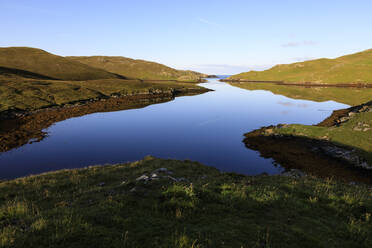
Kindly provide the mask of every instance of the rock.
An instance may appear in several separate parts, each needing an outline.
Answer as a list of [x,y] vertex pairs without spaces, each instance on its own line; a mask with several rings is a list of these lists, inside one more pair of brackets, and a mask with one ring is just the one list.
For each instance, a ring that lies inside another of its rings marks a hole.
[[348,121],[350,119],[347,117],[341,117],[340,120],[341,123],[344,122]]
[[135,193],[137,189],[136,188],[136,187],[134,187],[129,191],[133,193],[134,191]]
[[101,182],[97,185],[101,187],[105,186],[105,183],[104,182]]
[[288,124],[279,124],[278,123],[277,128],[285,128],[289,126]]
[[265,134],[272,134],[273,133],[273,129],[265,129]]
[[173,181],[178,182],[178,179],[171,176],[167,176],[167,178],[171,179]]
[[292,169],[290,170],[285,172],[280,175],[285,176],[296,178],[300,178],[306,176],[306,174],[300,170],[296,169]]
[[159,168],[155,170],[154,173],[159,172],[166,172],[169,170],[166,168]]
[[154,169],[153,173],[163,173],[172,174],[174,173],[166,168],[159,168],[155,170]]
[[363,129],[358,126],[357,126],[353,128],[353,131],[363,131],[361,130]]
[[136,179],[136,181],[141,181],[142,180],[146,181],[150,178],[148,176],[144,174],[144,175],[141,176]]
[[364,132],[371,130],[371,128],[364,128],[363,131]]
[[350,150],[345,148],[335,146],[331,146],[330,145],[326,146],[323,146],[319,148],[327,155],[332,157],[341,159],[345,160],[354,166],[359,167],[361,167],[365,169],[372,169],[372,166],[368,164],[366,160],[363,158],[358,156],[355,151],[354,149]]

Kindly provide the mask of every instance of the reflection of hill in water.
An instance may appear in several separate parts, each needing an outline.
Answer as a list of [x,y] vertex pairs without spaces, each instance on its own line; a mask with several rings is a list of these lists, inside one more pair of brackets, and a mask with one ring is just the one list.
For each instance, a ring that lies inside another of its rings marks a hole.
[[355,88],[349,87],[345,88],[339,87],[311,87],[295,86],[279,85],[272,83],[252,83],[246,82],[244,83],[231,83],[231,85],[241,88],[249,90],[267,90],[272,92],[272,93],[281,95],[292,98],[310,100],[320,102],[332,100],[337,102],[346,104],[351,105],[356,105],[361,104],[367,102],[372,99],[372,88]]

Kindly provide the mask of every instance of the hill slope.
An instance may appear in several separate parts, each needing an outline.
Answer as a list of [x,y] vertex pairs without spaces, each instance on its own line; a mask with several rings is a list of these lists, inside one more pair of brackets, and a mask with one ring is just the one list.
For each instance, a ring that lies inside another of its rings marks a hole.
[[325,84],[348,83],[372,83],[372,49],[370,49],[365,51],[340,57],[335,59],[320,59],[290,64],[277,65],[270,69],[263,71],[253,71],[242,73],[229,77],[228,79],[238,80],[277,81],[303,83],[307,82]]
[[105,79],[124,78],[101,69],[91,67],[87,65],[58,56],[36,48],[20,47],[10,47],[8,48],[0,48],[0,67],[15,69],[24,71],[24,73],[30,72],[45,77],[64,80],[80,80]]
[[207,75],[196,72],[191,71],[177,70],[161,64],[153,62],[142,60],[137,60],[124,57],[114,56],[90,56],[86,57],[82,56],[83,57],[66,57],[75,61],[94,67],[98,68],[130,78],[146,79],[159,80],[169,80],[190,81],[194,81],[198,80],[202,77],[206,77]]

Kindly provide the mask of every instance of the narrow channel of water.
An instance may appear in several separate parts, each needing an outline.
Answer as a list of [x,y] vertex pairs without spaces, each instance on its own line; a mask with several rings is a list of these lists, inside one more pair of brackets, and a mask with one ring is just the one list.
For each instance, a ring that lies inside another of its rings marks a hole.
[[66,168],[75,168],[98,164],[117,163],[138,160],[148,155],[164,158],[185,159],[195,160],[222,170],[254,175],[265,172],[271,174],[280,173],[282,169],[278,166],[274,165],[272,160],[261,158],[258,152],[247,149],[242,142],[243,134],[259,127],[273,124],[286,123],[315,124],[329,116],[333,110],[349,106],[332,101],[322,102],[292,99],[263,90],[245,90],[231,86],[216,79],[211,79],[202,86],[215,90],[201,95],[180,97],[173,101],[153,105],[140,109],[125,110],[115,112],[97,113],[70,119],[57,123],[45,130],[50,135],[40,142],[31,144],[0,154],[0,178],[12,178],[54,170]]

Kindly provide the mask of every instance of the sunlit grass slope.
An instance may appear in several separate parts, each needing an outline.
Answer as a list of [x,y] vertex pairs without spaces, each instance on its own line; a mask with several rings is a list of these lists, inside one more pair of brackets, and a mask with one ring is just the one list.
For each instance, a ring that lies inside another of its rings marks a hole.
[[126,77],[130,78],[147,79],[170,80],[189,81],[197,81],[202,77],[206,77],[207,75],[196,72],[191,71],[177,70],[161,64],[153,62],[142,60],[138,60],[122,57],[94,56],[89,57],[68,57],[69,59],[83,63],[93,67],[100,68],[113,73],[119,74]]
[[230,77],[227,79],[238,79],[264,81],[280,81],[298,83],[304,83],[306,82],[328,84],[347,83],[372,83],[372,49],[370,49],[365,51],[340,57],[335,59],[325,59],[325,58],[290,64],[277,65],[270,69],[263,71],[253,71],[241,73]]
[[11,76],[0,76],[0,112],[13,109],[30,111],[42,108],[84,100],[105,98],[111,96],[112,94],[126,96],[124,95],[146,94],[155,90],[164,90],[177,89],[186,91],[190,88],[205,89],[192,83],[185,83],[170,81],[149,81],[112,79],[102,79],[82,81],[43,80],[20,77],[15,75]]
[[64,57],[49,53],[40,49],[25,47],[11,47],[7,48],[0,48],[0,67],[22,70],[55,79],[68,80],[80,80],[103,79],[124,78],[98,68],[94,68],[76,61],[73,61]]

